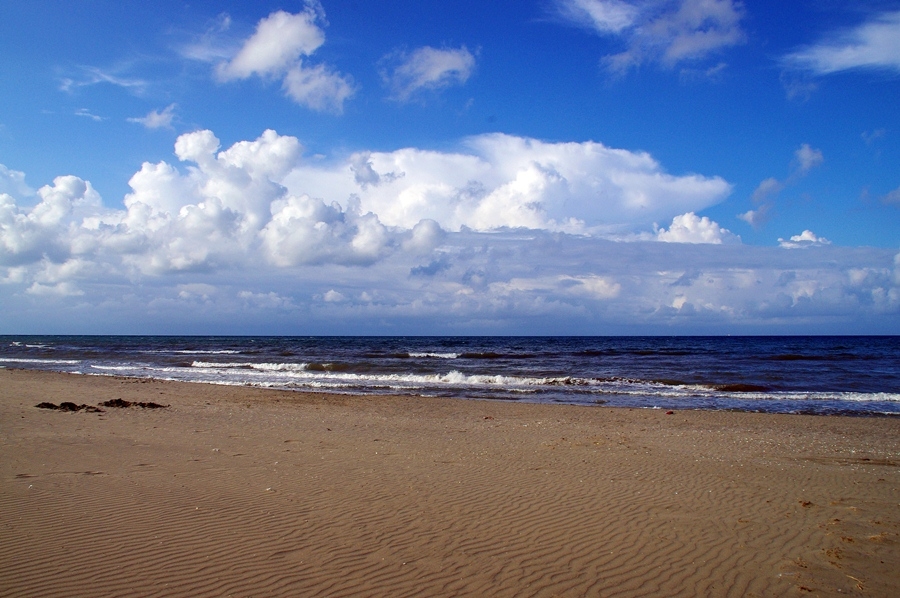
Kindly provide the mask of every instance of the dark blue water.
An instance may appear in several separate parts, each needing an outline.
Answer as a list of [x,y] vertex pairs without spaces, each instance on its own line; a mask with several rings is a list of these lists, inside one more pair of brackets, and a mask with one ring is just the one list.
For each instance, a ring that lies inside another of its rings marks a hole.
[[115,375],[250,386],[361,394],[394,394],[673,409],[715,409],[824,414],[900,414],[900,337],[256,337],[0,336],[0,366],[60,371],[94,375]]

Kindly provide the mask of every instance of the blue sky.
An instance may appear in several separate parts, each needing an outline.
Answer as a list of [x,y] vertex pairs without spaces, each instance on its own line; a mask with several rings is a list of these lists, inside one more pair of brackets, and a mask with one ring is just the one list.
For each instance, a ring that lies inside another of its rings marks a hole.
[[572,0],[420,2],[37,2],[0,2],[0,333],[610,334],[900,333],[900,2],[739,2],[732,0]]

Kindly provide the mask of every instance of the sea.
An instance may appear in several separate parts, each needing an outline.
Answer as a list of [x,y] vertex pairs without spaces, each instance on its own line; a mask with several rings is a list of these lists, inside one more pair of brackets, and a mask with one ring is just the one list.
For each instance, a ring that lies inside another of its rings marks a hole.
[[670,337],[410,337],[47,336],[0,336],[0,368],[38,369],[87,375],[130,377],[304,391],[366,395],[398,394],[415,396],[675,410],[694,409],[831,415],[900,416],[900,336]]

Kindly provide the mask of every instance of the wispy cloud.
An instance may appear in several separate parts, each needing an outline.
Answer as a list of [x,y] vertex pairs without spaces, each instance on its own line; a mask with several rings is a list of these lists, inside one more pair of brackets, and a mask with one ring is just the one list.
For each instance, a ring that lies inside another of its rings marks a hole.
[[[642,3],[631,0],[556,0],[557,14],[567,22],[590,29],[603,36],[622,40],[627,47],[623,52],[607,55],[602,61],[610,72],[621,75],[646,63],[658,63],[669,69],[683,62],[703,59],[725,48],[744,43],[746,36],[740,25],[743,15],[742,5],[732,0],[667,0],[660,2]],[[721,69],[712,72],[717,74]]]
[[239,40],[233,39],[227,32],[231,29],[232,19],[227,13],[222,13],[215,18],[204,32],[195,36],[194,40],[177,48],[178,53],[185,58],[196,61],[210,63],[218,63],[226,61],[235,55],[240,47]]
[[772,177],[763,180],[757,187],[751,197],[752,201],[757,207],[736,216],[755,228],[759,228],[766,224],[773,214],[774,202],[780,192],[784,190],[787,186],[795,183],[824,162],[824,156],[821,150],[812,147],[804,142],[794,153],[794,158],[791,164],[791,171],[787,178],[782,180]]
[[85,108],[80,108],[75,111],[75,115],[78,116],[88,118],[95,121],[95,122],[99,122],[105,120],[105,118],[95,114],[91,113],[89,109]]
[[896,73],[900,71],[900,10],[876,15],[853,28],[833,33],[813,45],[801,48],[784,56],[781,61],[783,66],[789,69],[806,71],[814,75],[826,75],[851,70],[882,70]]
[[382,58],[381,63],[386,66],[382,69],[382,77],[391,90],[393,98],[402,101],[407,101],[416,94],[424,90],[437,90],[451,86],[464,84],[475,70],[476,58],[464,45],[458,49],[446,48],[437,49],[426,45],[411,52],[396,52]]
[[20,171],[12,170],[8,168],[4,165],[0,163],[0,193],[25,197],[30,196],[34,194],[34,190],[29,187],[25,182],[25,173]]
[[60,90],[71,93],[80,87],[90,86],[100,84],[108,84],[124,88],[138,94],[143,93],[148,84],[145,80],[123,76],[118,74],[119,69],[109,71],[91,66],[82,66],[80,69],[80,75],[73,78],[63,78],[60,82]]
[[149,129],[168,128],[172,128],[172,122],[175,115],[174,111],[177,105],[173,103],[168,106],[161,111],[153,110],[143,117],[137,117],[127,118],[128,122],[140,124]]

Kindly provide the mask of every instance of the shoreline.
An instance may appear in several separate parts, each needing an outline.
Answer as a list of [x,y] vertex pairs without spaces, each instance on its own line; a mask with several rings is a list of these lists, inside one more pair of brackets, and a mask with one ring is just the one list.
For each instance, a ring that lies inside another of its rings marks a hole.
[[[0,596],[226,595],[431,596],[770,595],[891,595],[900,565],[900,420],[889,416],[818,416],[726,411],[664,410],[401,396],[331,394],[0,368],[2,439],[0,517],[6,538],[0,551]],[[101,413],[65,413],[35,408],[42,401],[96,405],[114,399],[170,405],[166,409],[107,408]]]
[[767,415],[864,418],[900,418],[900,412],[888,412],[845,410],[827,412],[811,410],[803,411],[772,411],[745,409],[737,407],[720,408],[698,407],[654,407],[609,405],[607,400],[598,399],[591,403],[574,401],[568,402],[560,400],[550,401],[531,400],[527,398],[518,399],[412,394],[370,393],[333,390],[321,390],[315,391],[299,389],[257,386],[250,384],[208,381],[181,380],[165,378],[126,376],[113,374],[57,371],[0,366],[0,371],[41,372],[65,375],[107,378],[140,382],[150,381],[164,383],[199,385],[257,390],[265,392],[288,393],[295,393],[307,396],[336,396],[362,398],[405,398],[429,400],[468,401],[481,401],[492,403],[522,404],[611,409],[686,412],[690,411],[716,413],[720,412],[751,413]]

